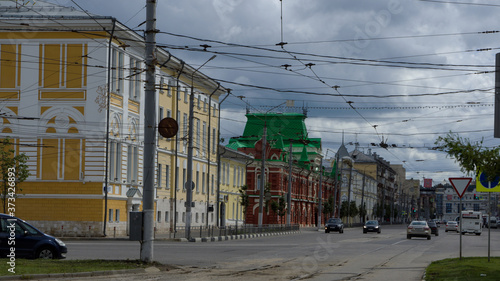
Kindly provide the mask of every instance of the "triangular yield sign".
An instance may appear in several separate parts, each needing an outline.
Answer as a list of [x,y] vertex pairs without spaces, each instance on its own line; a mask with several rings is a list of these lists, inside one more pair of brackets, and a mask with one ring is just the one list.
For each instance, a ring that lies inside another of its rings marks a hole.
[[472,178],[449,178],[449,180],[455,190],[461,199],[466,190],[472,180]]

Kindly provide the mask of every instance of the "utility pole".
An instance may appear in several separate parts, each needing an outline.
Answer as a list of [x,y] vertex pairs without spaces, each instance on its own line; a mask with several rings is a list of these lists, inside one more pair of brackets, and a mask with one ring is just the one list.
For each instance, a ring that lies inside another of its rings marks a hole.
[[266,134],[267,132],[266,121],[264,121],[263,133],[262,142],[262,156],[261,169],[260,188],[259,205],[258,226],[260,230],[262,228],[263,220],[263,202],[265,178],[265,163],[266,151],[265,153],[266,145],[266,138],[267,138]]
[[155,145],[156,141],[156,116],[155,112],[156,107],[155,72],[156,27],[156,0],[146,0],[146,30],[145,34],[146,46],[145,50],[146,64],[145,104],[144,117],[144,152],[143,175],[143,233],[140,256],[142,262],[153,262],[154,223],[154,195],[155,197],[154,182],[155,160],[156,149]]
[[288,207],[287,208],[287,221],[286,223],[289,228],[291,225],[291,206],[292,188],[292,184],[293,160],[293,156],[292,152],[293,148],[293,143],[291,139],[290,138],[289,155],[289,179],[288,186],[287,203]]
[[187,175],[187,182],[185,183],[186,195],[186,222],[185,227],[186,237],[189,241],[191,238],[191,233],[190,233],[192,213],[191,211],[192,205],[192,191],[194,187],[194,184],[192,180],[193,174],[192,175],[193,159],[193,150],[194,112],[194,76],[197,71],[210,61],[214,59],[217,55],[214,55],[199,67],[192,73],[191,90],[189,109],[188,142],[188,148]]
[[323,160],[321,157],[320,162],[320,166],[319,173],[320,171],[319,180],[319,197],[318,216],[318,230],[321,230],[322,220],[321,222],[322,215],[321,217],[322,207],[322,177],[323,171],[322,160]]

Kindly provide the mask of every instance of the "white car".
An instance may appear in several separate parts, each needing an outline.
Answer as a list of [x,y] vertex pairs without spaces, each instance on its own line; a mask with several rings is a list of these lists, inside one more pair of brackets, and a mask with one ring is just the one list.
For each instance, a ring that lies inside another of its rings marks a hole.
[[454,231],[458,233],[459,231],[459,226],[457,222],[455,221],[448,221],[446,224],[445,232],[452,231]]

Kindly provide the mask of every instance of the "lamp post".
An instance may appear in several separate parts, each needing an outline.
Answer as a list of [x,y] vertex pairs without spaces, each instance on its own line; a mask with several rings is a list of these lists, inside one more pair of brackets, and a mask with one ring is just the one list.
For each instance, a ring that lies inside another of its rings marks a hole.
[[192,194],[193,184],[192,178],[193,156],[193,134],[194,112],[194,76],[197,71],[210,61],[214,59],[217,55],[213,55],[212,57],[195,70],[192,74],[191,92],[189,110],[189,120],[188,143],[188,147],[187,178],[187,182],[185,183],[186,193],[186,223],[185,227],[186,237],[188,240],[191,239],[190,231],[191,223]]

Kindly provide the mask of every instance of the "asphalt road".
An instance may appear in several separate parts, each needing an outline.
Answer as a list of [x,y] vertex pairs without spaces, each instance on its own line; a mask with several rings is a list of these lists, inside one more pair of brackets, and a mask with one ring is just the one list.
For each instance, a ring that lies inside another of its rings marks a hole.
[[[216,242],[193,242],[154,241],[154,260],[175,267],[173,270],[159,272],[154,269],[149,273],[139,277],[143,280],[300,280],[422,280],[425,269],[432,261],[447,258],[459,257],[459,233],[446,233],[442,227],[439,236],[432,236],[431,240],[420,238],[406,239],[405,225],[383,226],[381,234],[373,233],[363,234],[361,228],[347,228],[343,234],[333,233],[326,234],[322,231],[303,230],[296,234]],[[66,241],[68,248],[68,259],[140,259],[140,246],[138,242],[118,240]],[[488,256],[488,238],[486,229],[482,236],[470,235],[462,236],[462,256]],[[492,229],[490,256],[500,256],[500,230]],[[118,275],[102,277],[102,280],[137,280],[138,276]],[[82,278],[77,280],[100,280],[93,277],[88,279]]]

